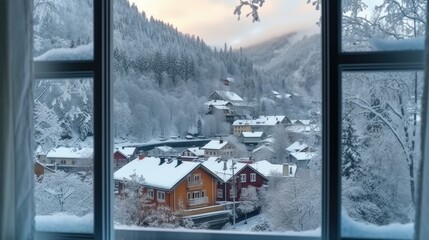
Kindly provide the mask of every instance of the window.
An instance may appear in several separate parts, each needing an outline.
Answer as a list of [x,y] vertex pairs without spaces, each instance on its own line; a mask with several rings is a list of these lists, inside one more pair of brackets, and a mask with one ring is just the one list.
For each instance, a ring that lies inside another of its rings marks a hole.
[[147,189],[147,193],[150,199],[154,199],[154,190],[152,189]]
[[251,182],[256,182],[256,173],[252,173],[251,172],[250,177]]
[[165,192],[161,191],[157,191],[157,201],[160,202],[165,202]]
[[223,190],[221,189],[217,189],[217,198],[223,198]]
[[[340,229],[341,198],[343,193],[341,187],[342,181],[340,171],[343,166],[341,156],[344,148],[341,144],[342,119],[343,99],[345,93],[341,87],[354,82],[358,79],[356,72],[368,79],[378,79],[371,72],[377,71],[387,75],[391,74],[392,70],[402,70],[401,75],[414,74],[420,75],[414,71],[422,69],[422,54],[417,50],[403,50],[399,52],[358,52],[351,54],[342,51],[347,49],[342,39],[338,38],[342,24],[338,21],[341,17],[345,18],[344,23],[351,15],[347,10],[335,12],[328,11],[334,9],[340,9],[340,1],[330,1],[322,7],[324,16],[322,20],[323,40],[324,81],[323,92],[323,134],[319,136],[322,140],[324,150],[322,159],[323,165],[323,223],[321,230],[324,239],[337,239],[341,237],[351,237]],[[125,117],[115,121],[115,133],[106,132],[110,128],[110,99],[113,103],[110,91],[109,61],[102,61],[110,58],[109,54],[115,55],[118,61],[113,67],[130,72],[137,77],[143,75],[133,88],[121,89],[120,84],[114,84],[118,89],[119,96],[136,96],[144,98],[146,102],[154,102],[149,91],[147,95],[131,94],[138,89],[146,89],[148,82],[145,75],[129,69],[132,65],[145,67],[147,60],[140,56],[134,55],[131,62],[123,58],[123,53],[114,49],[110,52],[109,45],[109,33],[102,28],[109,19],[109,1],[94,0],[93,6],[94,12],[94,48],[93,56],[90,60],[71,62],[36,62],[35,70],[37,79],[72,78],[74,82],[83,77],[93,80],[94,96],[94,117],[94,190],[93,198],[97,211],[94,211],[94,225],[99,227],[89,229],[90,233],[110,239],[113,219],[108,208],[112,199],[109,187],[112,180],[110,174],[110,161],[106,160],[111,154],[110,140],[121,133],[116,130],[123,126],[137,122],[154,126],[152,131],[161,134],[168,127],[164,120],[170,117],[166,112],[159,113],[162,117],[152,123],[136,121],[127,123],[127,115],[133,114],[134,119],[139,119],[143,115],[156,109],[150,109],[146,106],[137,106],[138,111],[132,111],[120,102],[113,102]],[[168,76],[168,70],[154,73],[153,78],[159,81],[150,83],[159,87],[169,83],[177,80]],[[163,232],[152,233],[148,231],[148,235],[163,236]],[[165,199],[165,192],[158,192],[157,197]],[[350,46],[359,43],[359,39],[352,39]],[[216,69],[212,72],[228,72],[224,69]],[[263,88],[263,84],[252,82],[257,86]],[[417,94],[408,101],[417,100]],[[270,106],[265,104],[259,110]],[[181,129],[180,123],[174,129]],[[356,30],[352,27],[346,27],[345,30],[349,29]],[[148,132],[142,132],[141,138]],[[355,33],[354,37],[363,36]],[[231,188],[230,195],[235,195]],[[403,21],[409,24],[409,19]],[[416,36],[422,36],[420,31]],[[185,120],[187,116],[180,115]],[[385,26],[384,22],[378,26]],[[421,26],[415,29],[424,29]],[[264,101],[268,104],[272,101]],[[376,96],[375,105],[378,101]],[[220,128],[225,126],[216,126]]]
[[240,182],[246,182],[246,174],[240,174]]

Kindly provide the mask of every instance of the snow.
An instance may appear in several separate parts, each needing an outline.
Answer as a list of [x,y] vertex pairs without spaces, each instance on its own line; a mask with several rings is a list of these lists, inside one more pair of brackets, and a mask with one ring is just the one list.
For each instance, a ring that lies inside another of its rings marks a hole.
[[412,239],[414,234],[414,223],[403,224],[395,223],[387,225],[381,226],[359,222],[352,219],[346,214],[343,208],[342,214],[341,231],[343,237],[371,238],[372,239],[382,238],[401,239]]
[[35,216],[36,230],[43,232],[54,232],[77,233],[93,233],[94,225],[94,217],[92,213],[80,217],[78,216],[70,215],[63,213],[57,213],[52,215],[41,215]]
[[[283,164],[273,164],[267,161],[267,160],[263,160],[251,164],[249,165],[266,177],[274,176],[283,175]],[[288,164],[289,168],[288,171],[292,170],[292,174],[288,174],[288,177],[294,177],[296,173],[297,167],[295,164]]]
[[399,39],[401,40],[393,39],[386,39],[374,38],[369,41],[374,50],[386,51],[393,50],[423,50],[424,48],[424,36],[414,38],[410,39]]
[[93,149],[91,148],[74,148],[61,147],[53,149],[47,154],[46,158],[74,158],[78,159],[87,158],[91,158],[93,154]]
[[48,51],[40,56],[34,58],[35,61],[60,60],[92,60],[93,58],[93,43],[89,43],[89,44],[79,46],[75,48],[62,48],[52,49]]
[[263,133],[264,132],[242,132],[243,137],[247,138],[248,137],[262,137]]
[[292,124],[309,125],[311,122],[311,120],[290,120]]
[[[232,170],[230,169],[232,165],[233,161],[232,159],[227,160],[226,163],[226,170],[224,170],[225,162],[226,161],[219,161],[218,158],[214,158],[210,157],[201,164],[208,169],[216,175],[225,182],[227,182],[232,176]],[[245,168],[247,164],[236,162],[235,165],[234,173],[236,173],[240,171],[244,168]]]
[[310,160],[318,155],[317,153],[313,152],[294,152],[289,154],[294,158],[299,161],[304,160]]
[[217,140],[213,140],[211,141],[201,148],[204,149],[212,149],[219,150],[226,146],[229,143],[226,141]]
[[174,161],[168,164],[166,159],[163,164],[159,165],[160,163],[160,158],[147,157],[142,160],[136,159],[127,164],[118,170],[114,174],[114,179],[121,181],[125,180],[129,180],[131,175],[136,174],[139,178],[141,175],[144,179],[144,183],[140,183],[148,186],[169,190],[171,189],[195,169],[199,166],[199,163],[183,161],[180,165],[176,167],[178,161]]
[[308,147],[308,145],[304,143],[299,141],[296,141],[288,147],[286,149],[287,151],[292,152],[300,152],[304,150],[304,149]]

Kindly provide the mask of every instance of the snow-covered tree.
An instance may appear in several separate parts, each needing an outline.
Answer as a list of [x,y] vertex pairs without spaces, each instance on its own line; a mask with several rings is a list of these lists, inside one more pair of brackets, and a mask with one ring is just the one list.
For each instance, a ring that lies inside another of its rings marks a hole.
[[355,127],[353,122],[349,113],[347,113],[343,121],[343,129],[342,144],[343,148],[342,163],[342,176],[347,179],[350,178],[357,179],[363,177],[362,166],[362,160],[360,154],[362,150],[360,141],[357,135]]
[[253,186],[250,185],[246,188],[241,188],[240,201],[238,208],[241,212],[245,214],[245,222],[243,223],[247,224],[247,214],[252,212],[256,210],[260,205],[260,200],[258,194],[258,189]]
[[54,213],[63,212],[72,215],[81,216],[93,212],[93,180],[91,175],[72,173],[68,173],[61,171],[57,171],[54,173],[46,173],[35,180],[35,194],[34,194],[36,205],[36,213],[39,215],[50,215]]

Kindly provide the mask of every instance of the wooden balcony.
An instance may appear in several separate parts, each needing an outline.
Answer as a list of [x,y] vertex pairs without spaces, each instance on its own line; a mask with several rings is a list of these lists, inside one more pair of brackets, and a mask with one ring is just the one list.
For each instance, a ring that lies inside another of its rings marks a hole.
[[190,199],[188,200],[188,204],[189,206],[193,206],[207,204],[208,202],[208,197],[201,197],[203,198],[198,198]]
[[201,180],[199,181],[188,181],[187,186],[188,189],[198,189],[202,187],[203,185],[203,181]]

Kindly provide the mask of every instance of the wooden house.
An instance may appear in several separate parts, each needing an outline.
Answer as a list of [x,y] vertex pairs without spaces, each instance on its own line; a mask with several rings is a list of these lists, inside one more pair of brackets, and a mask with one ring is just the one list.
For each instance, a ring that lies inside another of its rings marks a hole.
[[143,188],[143,190],[156,205],[163,204],[167,205],[171,210],[186,210],[216,205],[216,182],[221,181],[215,174],[199,163],[177,160],[169,160],[162,158],[147,157],[143,159],[135,159],[114,173],[114,180],[119,186],[119,192],[130,181],[133,174],[136,174],[139,181]]

